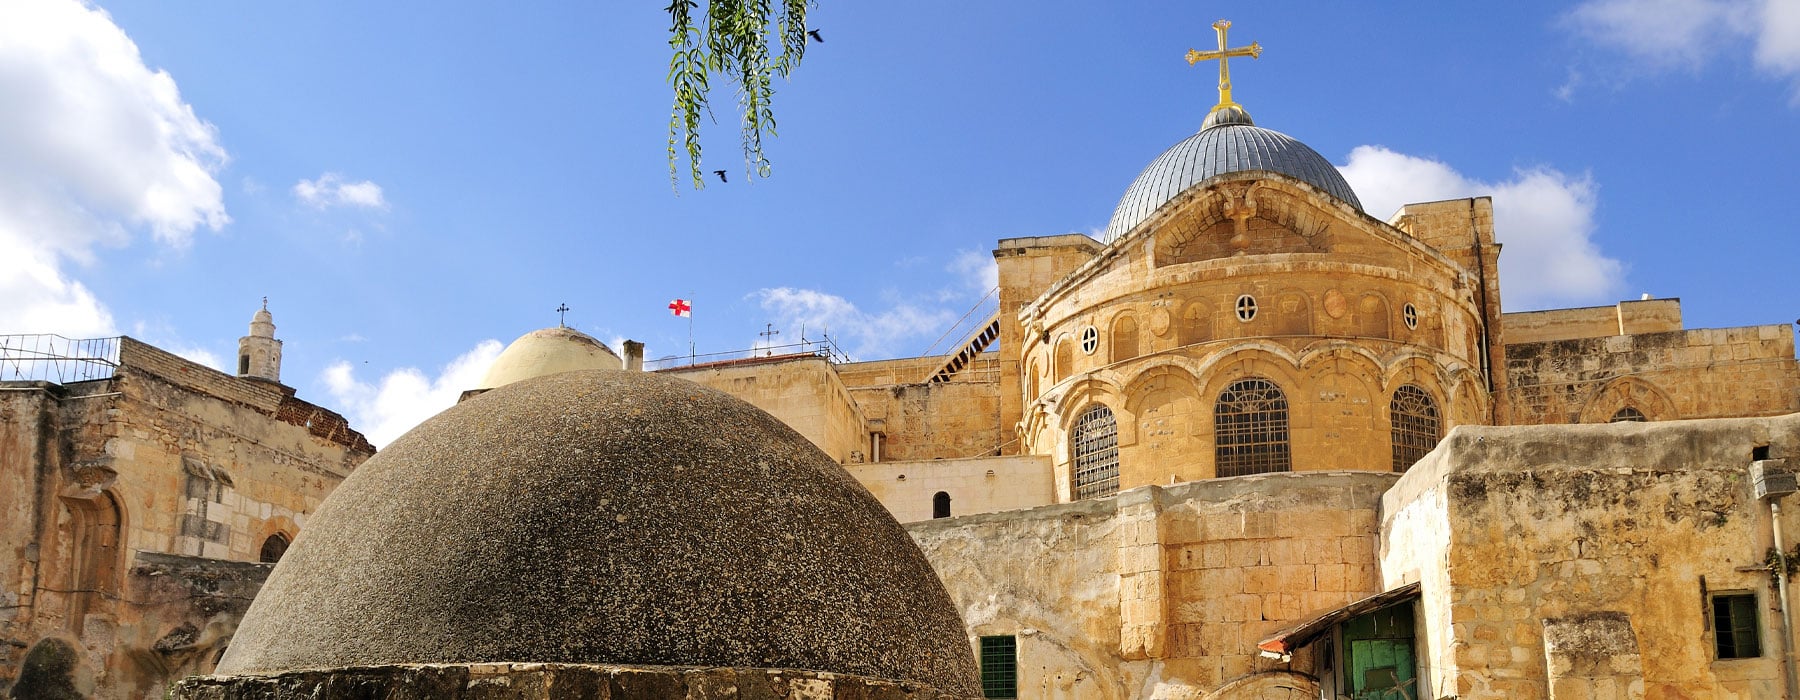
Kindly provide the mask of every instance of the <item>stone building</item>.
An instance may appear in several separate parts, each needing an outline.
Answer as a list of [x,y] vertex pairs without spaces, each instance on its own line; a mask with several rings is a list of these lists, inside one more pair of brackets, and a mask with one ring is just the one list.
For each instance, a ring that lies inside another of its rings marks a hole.
[[338,414],[297,398],[293,389],[279,383],[280,347],[267,308],[256,311],[233,377],[127,337],[72,342],[52,336],[0,336],[0,558],[0,695],[19,698],[59,697],[160,698],[169,681],[212,668],[265,575],[328,493],[375,449]]
[[913,532],[961,608],[991,698],[1777,697],[1784,693],[1784,603],[1771,584],[1777,529],[1790,544],[1799,534],[1750,491],[1750,467],[1779,472],[1800,441],[1800,374],[1790,325],[1687,330],[1677,299],[1645,299],[1592,308],[1504,313],[1492,203],[1487,197],[1404,205],[1398,212],[1367,212],[1332,164],[1297,139],[1257,125],[1222,83],[1220,105],[1127,186],[1102,241],[1079,234],[1003,239],[997,245],[999,311],[950,355],[843,364],[802,352],[660,370],[739,395],[790,423],[845,466]]

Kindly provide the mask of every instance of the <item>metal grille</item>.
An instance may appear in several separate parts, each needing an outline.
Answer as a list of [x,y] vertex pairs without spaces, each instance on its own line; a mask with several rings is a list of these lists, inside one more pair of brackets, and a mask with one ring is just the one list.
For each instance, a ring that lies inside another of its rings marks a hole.
[[1221,393],[1215,407],[1215,440],[1216,474],[1221,477],[1287,471],[1291,469],[1290,459],[1288,406],[1281,390],[1272,382],[1259,378],[1249,378],[1234,382]]
[[1074,467],[1074,492],[1077,499],[1097,498],[1115,494],[1118,490],[1118,465],[1117,428],[1114,414],[1106,406],[1096,406],[1083,414],[1078,420],[1072,435],[1071,451]]
[[26,334],[22,335],[0,335],[0,381],[46,381],[60,384],[112,377],[119,363],[119,338],[73,339],[51,334]]
[[1713,595],[1712,599],[1715,642],[1717,657],[1723,659],[1761,657],[1756,598],[1754,594]]
[[1439,440],[1439,414],[1432,397],[1420,387],[1405,384],[1397,389],[1390,405],[1393,471],[1404,472],[1431,451]]
[[1017,657],[1016,636],[985,636],[980,638],[980,672],[983,698],[1017,698]]
[[1609,422],[1613,423],[1622,422],[1648,422],[1647,416],[1639,410],[1631,406],[1627,406],[1618,410],[1611,418]]

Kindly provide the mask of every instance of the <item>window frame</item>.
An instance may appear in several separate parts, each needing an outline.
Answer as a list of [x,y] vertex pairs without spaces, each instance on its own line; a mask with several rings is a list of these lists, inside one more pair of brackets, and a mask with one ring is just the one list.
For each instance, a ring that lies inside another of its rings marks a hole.
[[1109,407],[1103,404],[1094,404],[1080,414],[1069,433],[1070,496],[1074,501],[1111,496],[1119,492],[1119,467],[1117,417]]
[[1013,635],[985,635],[978,638],[978,664],[982,698],[1005,698],[1010,699],[1018,697],[1018,668],[1017,637]]
[[[1762,639],[1763,630],[1761,608],[1758,595],[1753,591],[1717,591],[1709,593],[1707,601],[1708,628],[1713,637],[1714,660],[1724,661],[1765,658]],[[1720,634],[1722,623],[1730,623],[1729,638]],[[1740,646],[1747,641],[1749,649],[1740,651]],[[1721,601],[1728,604],[1722,608]]]
[[[1217,477],[1239,476],[1292,471],[1292,430],[1290,406],[1284,392],[1275,381],[1261,376],[1246,376],[1233,381],[1217,395],[1214,404],[1214,472]],[[1227,411],[1229,406],[1240,410]]]
[[[1413,384],[1406,384],[1396,388],[1390,399],[1389,409],[1392,468],[1395,473],[1403,473],[1430,452],[1442,438],[1442,412],[1435,397],[1424,388]],[[1420,411],[1403,411],[1402,408],[1420,408]]]

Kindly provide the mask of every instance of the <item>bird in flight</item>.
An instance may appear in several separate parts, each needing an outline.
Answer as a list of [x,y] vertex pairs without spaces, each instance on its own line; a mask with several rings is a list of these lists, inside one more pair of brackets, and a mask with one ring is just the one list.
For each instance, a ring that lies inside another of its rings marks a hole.
[[808,36],[814,41],[818,43],[824,43],[819,30],[814,29],[807,32]]
[[713,173],[716,174],[722,183],[728,182],[727,178],[726,171],[721,169],[722,170],[714,170]]

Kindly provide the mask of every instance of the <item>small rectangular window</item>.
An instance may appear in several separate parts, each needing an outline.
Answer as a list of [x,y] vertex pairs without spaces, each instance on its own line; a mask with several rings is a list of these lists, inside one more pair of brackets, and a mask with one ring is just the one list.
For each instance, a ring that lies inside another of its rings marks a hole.
[[1711,598],[1717,658],[1724,659],[1753,658],[1762,656],[1760,644],[1759,618],[1755,595],[1747,593],[1717,594]]
[[983,698],[1017,698],[1017,663],[1016,636],[985,636],[980,638],[980,670]]

